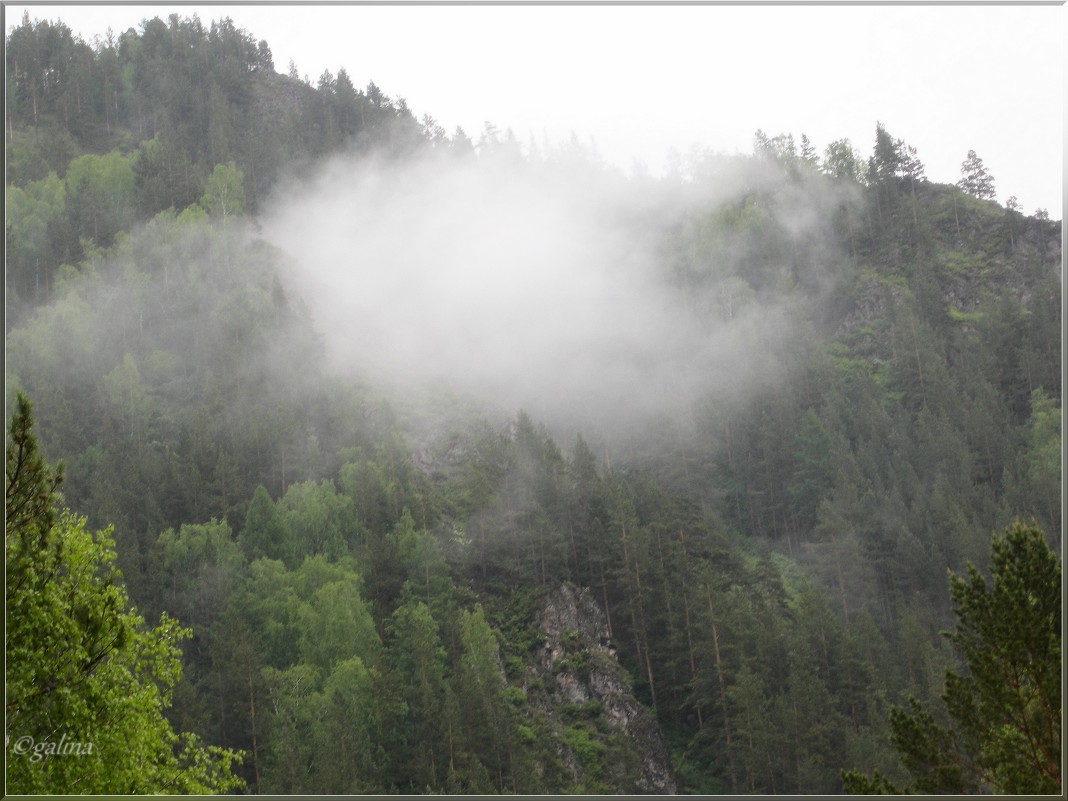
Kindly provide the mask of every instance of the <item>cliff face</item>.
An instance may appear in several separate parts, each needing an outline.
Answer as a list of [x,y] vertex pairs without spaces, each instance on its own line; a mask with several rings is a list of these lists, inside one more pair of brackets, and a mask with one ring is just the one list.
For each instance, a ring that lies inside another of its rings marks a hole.
[[543,711],[559,734],[560,757],[579,785],[592,792],[634,792],[673,794],[677,788],[666,749],[655,716],[635,699],[627,674],[617,660],[609,636],[605,615],[587,591],[566,583],[547,596],[538,623],[546,638],[532,665],[528,666],[528,676],[537,680],[545,690]]

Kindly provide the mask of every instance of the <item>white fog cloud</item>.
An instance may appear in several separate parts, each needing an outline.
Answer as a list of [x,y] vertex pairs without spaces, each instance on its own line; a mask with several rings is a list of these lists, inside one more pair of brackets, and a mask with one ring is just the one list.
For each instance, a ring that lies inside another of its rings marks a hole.
[[[552,424],[634,425],[652,414],[674,411],[716,382],[737,382],[744,371],[737,364],[760,353],[759,340],[778,328],[771,310],[725,322],[686,311],[693,307],[666,279],[659,219],[677,219],[682,203],[713,204],[713,189],[686,198],[661,193],[662,184],[630,182],[616,172],[594,168],[444,156],[397,163],[373,159],[336,159],[306,183],[282,189],[261,219],[263,237],[292,257],[289,285],[307,303],[336,370],[392,383],[395,389],[438,384],[497,403],[510,413],[521,408]],[[727,194],[729,180],[717,188]]]

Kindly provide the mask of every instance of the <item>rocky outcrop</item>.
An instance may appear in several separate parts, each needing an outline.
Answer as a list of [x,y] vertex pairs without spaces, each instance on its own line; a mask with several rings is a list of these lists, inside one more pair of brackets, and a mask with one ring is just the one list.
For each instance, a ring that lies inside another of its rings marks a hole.
[[[616,652],[610,640],[605,615],[588,591],[566,583],[547,597],[538,623],[546,639],[531,670],[538,674],[553,702],[561,728],[566,731],[566,716],[578,717],[586,729],[572,727],[571,737],[585,744],[588,730],[589,741],[599,746],[598,738],[603,734],[605,740],[626,743],[621,749],[598,752],[618,763],[604,766],[612,775],[613,791],[673,794],[677,790],[669,759],[655,716],[635,698],[626,672],[616,659]],[[578,781],[586,768],[580,754],[562,753],[562,757]],[[564,751],[571,750],[566,736],[562,738]]]

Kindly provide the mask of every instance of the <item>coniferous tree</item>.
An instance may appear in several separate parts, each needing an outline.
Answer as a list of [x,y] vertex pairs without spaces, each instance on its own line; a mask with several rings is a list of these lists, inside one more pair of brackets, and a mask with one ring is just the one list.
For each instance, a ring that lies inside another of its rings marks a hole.
[[398,788],[412,793],[439,790],[445,782],[453,754],[450,731],[456,723],[449,719],[446,686],[446,654],[441,642],[438,626],[424,602],[409,598],[391,617],[391,635],[390,654],[397,685],[395,689],[406,705],[404,750],[396,763]]
[[[940,726],[933,714],[913,698],[907,709],[893,709],[890,718],[895,746],[914,781],[913,789],[922,793],[975,792],[1060,794],[1061,787],[1061,565],[1039,528],[1016,522],[992,542],[990,585],[974,565],[969,565],[965,578],[950,574],[950,589],[957,618],[957,629],[947,636],[968,667],[965,673],[947,671],[943,700],[953,726]],[[878,773],[871,778],[852,770],[843,775],[847,792],[879,792],[897,789]]]
[[969,150],[966,159],[961,166],[961,178],[957,184],[960,189],[980,199],[993,200],[996,194],[994,184],[994,178],[986,169],[981,158],[973,150]]
[[918,156],[917,150],[914,146],[905,144],[899,140],[898,147],[901,157],[898,168],[901,175],[909,181],[912,187],[915,183],[926,181],[925,170],[925,166]]
[[802,133],[800,141],[800,160],[815,169],[819,168],[819,160],[818,155],[809,138],[806,134]]
[[[461,129],[449,140],[437,123],[372,85],[359,92],[343,69],[303,83],[273,73],[270,50],[226,21],[209,26],[173,15],[111,37],[94,53],[59,24],[24,22],[8,40],[8,287],[27,311],[10,325],[8,385],[33,389],[51,451],[68,459],[70,501],[96,525],[111,520],[131,597],[153,614],[166,607],[196,631],[185,647],[186,677],[175,684],[172,726],[251,753],[247,782],[259,792],[546,791],[574,788],[557,746],[585,760],[634,758],[602,736],[611,721],[586,707],[562,743],[537,665],[534,600],[500,609],[502,595],[535,600],[565,579],[589,587],[607,616],[610,638],[643,703],[652,703],[690,791],[835,792],[829,765],[847,761],[898,780],[885,705],[911,691],[933,709],[949,654],[932,644],[951,613],[943,572],[979,555],[984,534],[1017,514],[1038,514],[1047,530],[1060,529],[1060,283],[1045,250],[1054,247],[1058,223],[995,209],[925,180],[915,149],[878,127],[870,163],[840,139],[818,161],[807,136],[757,134],[754,158],[739,157],[744,191],[724,206],[696,211],[665,237],[666,271],[711,333],[779,305],[804,312],[825,265],[836,272],[831,293],[819,292],[819,342],[747,362],[795,364],[762,392],[710,393],[695,400],[690,438],[650,430],[629,442],[607,442],[604,466],[580,437],[571,461],[562,458],[546,428],[525,416],[501,431],[481,419],[435,440],[435,414],[413,400],[413,428],[321,372],[300,286],[282,288],[276,254],[231,221],[292,167],[346,145],[360,153],[381,144],[400,159],[419,141],[466,159],[521,160],[515,136],[487,125],[478,152]],[[585,788],[620,789],[611,770],[588,769]],[[591,159],[578,142],[550,165]],[[706,181],[704,162],[686,180]]]
[[893,179],[902,162],[901,142],[891,137],[882,123],[877,123],[876,138],[873,154],[869,161],[868,177],[871,182],[877,184]]
[[264,487],[259,484],[253,494],[238,541],[248,561],[251,562],[264,557],[285,562],[292,562],[290,550],[292,546],[284,519]]

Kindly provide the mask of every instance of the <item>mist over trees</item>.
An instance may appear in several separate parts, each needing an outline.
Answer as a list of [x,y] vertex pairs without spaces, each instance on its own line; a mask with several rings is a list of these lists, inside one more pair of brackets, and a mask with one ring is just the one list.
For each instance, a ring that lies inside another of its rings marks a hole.
[[[918,150],[875,121],[870,144],[756,132],[751,156],[695,152],[664,177],[619,174],[576,141],[533,149],[494,128],[453,134],[340,67],[312,82],[275,71],[269,45],[233,25],[173,15],[85,44],[60,22],[22,20],[7,37],[6,327],[8,631],[8,789],[14,792],[245,788],[259,793],[635,793],[829,793],[890,788],[1060,790],[1060,741],[1041,740],[1040,772],[1020,756],[1029,746],[1012,730],[985,725],[1010,710],[989,631],[1035,635],[1030,719],[1059,732],[1060,624],[1029,617],[1028,593],[1058,611],[1061,536],[1061,222],[997,204],[992,176],[970,150],[958,186],[930,182]],[[126,722],[155,767],[137,773],[99,756],[53,754],[36,763],[10,748],[24,736],[105,743],[114,733],[85,710],[121,706],[129,672],[157,711]],[[599,610],[559,631],[544,628],[562,587]],[[58,706],[40,702],[70,677],[49,667],[67,648],[85,668]],[[939,748],[955,736],[983,766],[976,778]],[[959,781],[950,788],[916,768],[934,753]],[[77,583],[75,609],[63,608],[45,574]],[[112,630],[130,645],[97,657],[94,642]],[[63,572],[63,559],[91,560],[99,571]],[[49,585],[31,593],[12,569]],[[64,462],[61,496],[48,463]],[[18,498],[36,498],[25,524]]]

